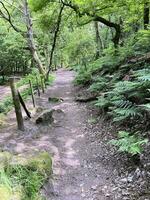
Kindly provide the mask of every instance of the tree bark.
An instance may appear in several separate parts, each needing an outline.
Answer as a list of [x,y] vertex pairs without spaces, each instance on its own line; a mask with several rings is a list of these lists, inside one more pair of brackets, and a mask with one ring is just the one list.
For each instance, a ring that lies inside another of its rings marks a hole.
[[52,68],[53,56],[55,50],[57,38],[60,28],[62,16],[63,8],[64,10],[64,5],[62,5],[60,9],[57,21],[56,28],[54,33],[54,37],[51,51],[50,55],[50,59],[48,71],[46,77],[48,79],[49,74]]
[[24,125],[23,118],[22,114],[21,107],[18,94],[17,95],[17,90],[16,90],[14,78],[10,78],[10,84],[12,96],[15,109],[16,116],[18,127],[19,130],[24,131]]
[[37,52],[34,39],[33,34],[32,21],[29,9],[27,0],[24,0],[24,6],[23,11],[24,9],[24,14],[27,30],[27,35],[26,33],[27,38],[30,51],[35,62],[36,63],[40,73],[45,76],[45,70],[39,57]]
[[98,59],[99,58],[101,54],[101,53],[99,52],[103,50],[103,46],[99,31],[99,26],[98,22],[95,21],[94,24],[96,36],[96,59]]
[[148,1],[144,3],[144,29],[147,30],[148,29],[148,25],[150,20],[149,21],[150,9],[149,7],[150,5]]

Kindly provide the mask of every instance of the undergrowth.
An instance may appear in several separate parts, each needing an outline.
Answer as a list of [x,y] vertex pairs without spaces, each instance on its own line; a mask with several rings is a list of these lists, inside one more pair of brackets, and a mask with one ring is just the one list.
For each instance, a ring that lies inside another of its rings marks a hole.
[[[106,114],[112,118],[113,122],[125,127],[129,132],[124,132],[122,133],[127,133],[125,138],[119,136],[118,140],[113,141],[113,145],[119,146],[119,149],[134,154],[134,149],[132,149],[132,144],[135,149],[135,153],[141,154],[142,148],[139,147],[145,143],[145,139],[142,139],[143,132],[147,132],[150,126],[148,122],[150,119],[150,102],[149,104],[150,96],[150,63],[145,59],[138,61],[138,56],[144,56],[150,49],[147,45],[147,41],[150,40],[150,34],[149,30],[137,33],[137,37],[135,37],[130,41],[123,47],[119,47],[117,51],[111,47],[110,47],[103,52],[103,56],[97,60],[93,62],[89,63],[87,68],[81,67],[78,69],[77,74],[75,81],[75,84],[84,86],[88,87],[88,90],[97,94],[97,99],[93,104],[100,110],[105,111]],[[138,131],[142,134],[140,138],[135,136],[137,134],[133,134],[130,137],[130,132],[134,133]],[[133,57],[136,62],[129,62]],[[146,47],[144,50],[144,45]]]
[[25,167],[27,166],[23,166],[17,165],[19,166],[12,167],[8,167],[8,168],[4,170],[4,169],[0,171],[0,187],[2,186],[8,189],[9,192],[13,194],[18,193],[19,196],[21,196],[21,200],[42,200],[42,196],[41,198],[39,192],[44,183],[46,179],[46,177],[37,170],[32,169]]

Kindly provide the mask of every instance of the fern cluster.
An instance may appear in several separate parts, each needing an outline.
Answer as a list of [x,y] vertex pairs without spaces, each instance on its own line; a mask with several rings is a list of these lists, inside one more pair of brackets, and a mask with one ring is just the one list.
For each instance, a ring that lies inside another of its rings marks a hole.
[[[142,51],[138,51],[141,41],[134,38],[134,44],[126,48],[125,46],[119,48],[118,52],[115,52],[110,48],[104,51],[105,55],[92,63],[90,63],[85,73],[81,73],[84,71],[79,70],[76,79],[78,84],[88,85],[91,92],[95,92],[97,95],[97,99],[94,103],[96,107],[106,113],[112,118],[114,122],[124,125],[125,124],[128,129],[136,132],[138,129],[141,133],[141,126],[145,125],[145,130],[148,130],[149,127],[148,122],[150,118],[150,62],[142,52],[144,52],[141,45]],[[134,146],[139,154],[140,150],[138,150],[139,146],[143,144],[141,139],[137,138],[133,135],[131,138],[129,135],[125,138],[120,138],[114,143],[122,148],[123,148],[124,144],[126,145],[132,143],[134,149]],[[130,148],[128,149],[123,149],[123,151],[127,151],[134,154]],[[143,41],[146,36],[142,36],[142,41]],[[149,51],[147,48],[145,52]],[[146,34],[145,33],[138,33],[140,34]],[[148,37],[150,36],[148,31]],[[134,143],[136,143],[136,148]]]
[[107,107],[108,109],[108,113],[112,116],[114,121],[118,121],[127,120],[129,119],[132,120],[136,119],[137,116],[138,118],[143,117],[144,113],[148,110],[148,99],[150,96],[149,87],[150,89],[150,68],[149,70],[148,67],[145,69],[134,71],[133,71],[129,81],[125,80],[114,81],[113,78],[111,79],[115,82],[109,85],[111,85],[109,88],[105,87],[105,95],[101,95],[98,99],[95,105],[101,108]]
[[122,152],[126,152],[134,156],[134,155],[139,154],[141,153],[143,148],[141,147],[149,141],[146,139],[144,139],[140,137],[136,134],[131,134],[128,132],[124,131],[120,131],[118,134],[118,138],[120,139],[115,139],[110,141],[109,143],[117,147],[118,149],[118,151]]

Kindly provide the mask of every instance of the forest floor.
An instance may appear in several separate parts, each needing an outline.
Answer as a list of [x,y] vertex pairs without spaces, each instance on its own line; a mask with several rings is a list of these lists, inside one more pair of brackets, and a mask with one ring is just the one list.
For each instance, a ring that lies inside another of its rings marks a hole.
[[[53,161],[53,174],[52,176],[42,190],[47,200],[130,200],[134,199],[137,200],[149,200],[148,194],[137,198],[137,190],[133,191],[134,188],[136,188],[132,181],[136,182],[136,175],[140,176],[138,167],[134,165],[132,167],[125,165],[128,163],[128,159],[117,154],[115,154],[115,150],[108,144],[108,140],[112,138],[111,133],[112,126],[111,123],[106,123],[96,115],[89,104],[81,103],[77,103],[74,99],[78,89],[73,85],[74,73],[71,71],[63,70],[59,70],[56,74],[56,80],[52,86],[48,88],[46,92],[41,97],[37,97],[36,101],[37,105],[41,110],[54,109],[60,109],[64,112],[57,115],[53,124],[51,125],[35,125],[35,119],[38,115],[37,112],[31,120],[26,120],[25,123],[26,129],[24,133],[17,131],[15,121],[14,111],[10,111],[8,122],[10,126],[0,129],[0,146],[1,150],[11,151],[13,153],[26,155],[31,154],[35,151],[47,151],[52,155]],[[48,100],[49,97],[59,97],[64,100],[59,103],[50,103]],[[135,173],[129,179],[125,178],[129,170]],[[30,108],[33,106],[29,100],[28,107]],[[139,181],[142,182],[143,178]],[[130,183],[133,187],[129,186]]]
[[7,96],[11,94],[11,91],[9,86],[0,86],[0,101],[1,101]]

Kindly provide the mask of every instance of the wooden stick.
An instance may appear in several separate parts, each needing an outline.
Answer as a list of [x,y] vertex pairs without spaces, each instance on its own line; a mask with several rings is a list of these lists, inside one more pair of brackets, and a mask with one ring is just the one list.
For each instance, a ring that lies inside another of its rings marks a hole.
[[40,76],[41,80],[41,84],[42,92],[45,93],[44,87],[44,83],[43,78],[44,77]]
[[10,85],[12,94],[13,101],[15,109],[16,116],[18,127],[19,130],[24,131],[24,124],[22,115],[20,103],[19,98],[15,85],[14,78],[10,78],[9,81],[10,81]]
[[38,77],[36,75],[36,80],[37,86],[38,96],[40,96],[40,91],[39,86]]
[[25,111],[27,116],[30,118],[31,118],[31,114],[28,110],[22,97],[20,93],[19,92],[18,90],[18,94],[20,102]]
[[29,80],[29,82],[31,93],[33,105],[34,109],[36,106],[36,104],[34,95],[33,88],[31,80]]

